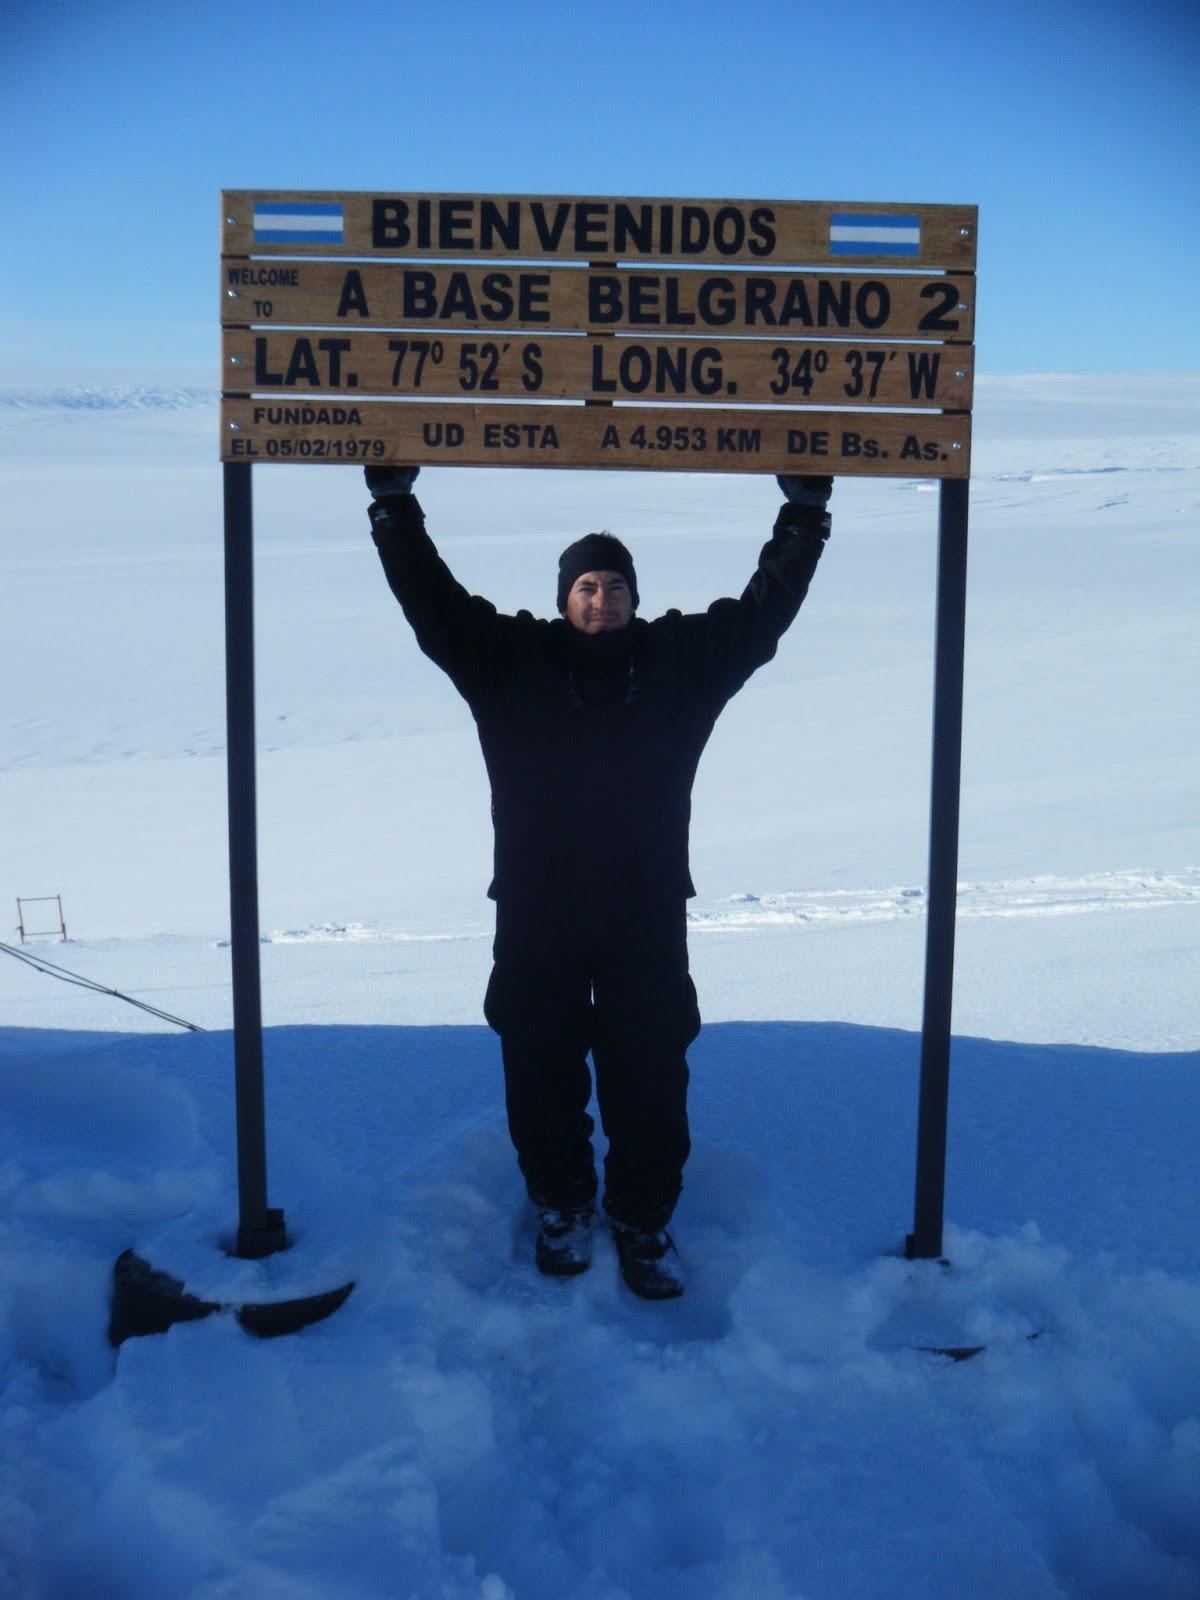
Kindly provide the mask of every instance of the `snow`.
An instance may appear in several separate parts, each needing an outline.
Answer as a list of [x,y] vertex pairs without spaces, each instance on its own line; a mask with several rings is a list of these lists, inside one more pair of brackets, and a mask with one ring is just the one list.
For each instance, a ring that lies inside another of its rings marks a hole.
[[[277,467],[255,474],[261,921],[271,1202],[285,1208],[293,1248],[257,1263],[224,1249],[236,1222],[224,797],[222,574],[215,402],[196,389],[134,387],[0,393],[4,640],[10,685],[0,755],[5,840],[0,895],[62,894],[69,942],[38,938],[25,951],[202,1027],[194,1033],[6,958],[0,1036],[0,1593],[24,1600],[533,1600],[1195,1600],[1200,1593],[1200,1296],[1195,1207],[1200,1077],[1196,528],[1200,497],[1200,378],[981,378],[976,411],[946,1267],[901,1258],[911,1214],[923,949],[936,491],[920,482],[839,482],[833,539],[800,621],[718,725],[695,791],[692,955],[706,1026],[691,1053],[694,1151],[674,1231],[691,1278],[681,1302],[647,1306],[623,1291],[603,1232],[591,1272],[567,1284],[542,1279],[502,1117],[497,1048],[479,1013],[490,953],[487,789],[468,713],[414,646],[376,568],[357,473]],[[740,588],[777,503],[773,484],[688,476],[426,471],[419,486],[433,532],[462,579],[506,607],[549,609],[556,552],[587,527],[611,526],[634,548],[646,614]],[[357,1285],[337,1314],[293,1337],[260,1342],[225,1313],[111,1350],[105,1336],[113,1260],[127,1247],[228,1305]],[[929,1347],[985,1345],[961,1364]]]

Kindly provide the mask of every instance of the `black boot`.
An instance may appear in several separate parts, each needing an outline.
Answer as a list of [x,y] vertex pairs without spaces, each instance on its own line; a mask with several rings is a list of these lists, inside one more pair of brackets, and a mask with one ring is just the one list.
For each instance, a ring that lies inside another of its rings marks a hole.
[[678,1297],[684,1292],[685,1280],[682,1264],[671,1237],[665,1230],[643,1231],[627,1227],[614,1221],[612,1226],[623,1280],[633,1293],[647,1300],[660,1300]]
[[535,1255],[537,1267],[542,1273],[552,1276],[572,1276],[583,1272],[590,1266],[594,1207],[575,1210],[540,1209]]

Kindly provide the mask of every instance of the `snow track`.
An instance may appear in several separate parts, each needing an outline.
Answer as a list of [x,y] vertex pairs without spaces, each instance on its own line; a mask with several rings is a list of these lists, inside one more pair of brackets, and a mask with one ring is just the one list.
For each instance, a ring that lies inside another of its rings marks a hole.
[[[1071,875],[1048,874],[1004,881],[965,883],[958,886],[957,915],[961,918],[1011,918],[1068,916],[1200,904],[1200,867],[1148,872],[1125,871]],[[812,889],[761,893],[746,892],[689,911],[689,928],[696,933],[736,933],[811,924],[858,925],[890,922],[925,915],[926,891],[913,885],[878,888]],[[331,921],[263,933],[264,945],[353,943],[435,943],[485,937],[491,929],[414,931],[382,928],[358,921]]]
[[[1190,868],[1174,872],[1111,872],[1069,876],[1047,875],[1005,881],[959,884],[957,901],[957,916],[979,918],[1054,917],[1120,910],[1136,910],[1200,902],[1200,869]],[[719,933],[758,930],[776,925],[887,922],[924,914],[926,902],[923,888],[904,886],[875,889],[811,890],[733,896],[714,908],[692,911],[688,923],[695,933]]]

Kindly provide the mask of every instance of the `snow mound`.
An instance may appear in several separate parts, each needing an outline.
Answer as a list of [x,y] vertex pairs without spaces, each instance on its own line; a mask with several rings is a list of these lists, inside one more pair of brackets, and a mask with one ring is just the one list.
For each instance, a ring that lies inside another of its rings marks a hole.
[[[1200,1099],[1189,1059],[960,1041],[946,1268],[894,1253],[911,1177],[912,1036],[875,1028],[734,1024],[707,1030],[694,1050],[696,1147],[675,1229],[691,1280],[683,1301],[651,1307],[621,1288],[611,1240],[601,1231],[591,1272],[568,1284],[540,1277],[532,1264],[533,1228],[498,1107],[494,1042],[483,1028],[269,1029],[272,1182],[296,1244],[262,1263],[223,1254],[235,1191],[227,1035],[101,1036],[0,1032],[0,1373],[0,1583],[16,1597],[153,1594],[161,1600],[239,1600],[250,1594],[338,1600],[618,1600],[910,1600],[1061,1600],[1062,1595],[1192,1600],[1200,1573],[1200,1302],[1188,1185]],[[104,1335],[112,1261],[129,1245],[203,1294],[254,1301],[357,1283],[335,1316],[291,1338],[260,1343],[224,1314],[109,1350]],[[958,1363],[933,1351],[981,1345],[977,1359]]]

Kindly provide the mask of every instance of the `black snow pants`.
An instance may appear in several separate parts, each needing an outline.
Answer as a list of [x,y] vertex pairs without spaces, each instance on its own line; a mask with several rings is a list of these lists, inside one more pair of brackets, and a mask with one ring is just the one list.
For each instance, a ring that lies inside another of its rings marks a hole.
[[690,1149],[686,1103],[688,1074],[685,1050],[701,1028],[695,992],[688,970],[684,904],[614,897],[610,888],[545,897],[537,906],[498,903],[493,971],[485,999],[485,1016],[501,1039],[509,1129],[531,1200],[539,1206],[573,1210],[590,1204],[598,1191],[591,1141],[589,1051],[594,1065],[598,1107],[608,1147],[605,1163],[604,1209],[617,1221],[646,1231],[664,1227],[682,1189],[682,1171]]

